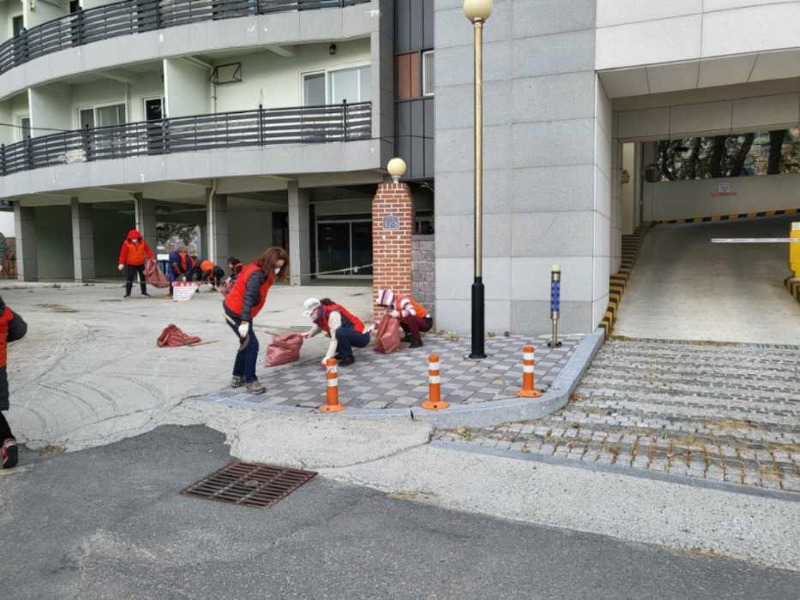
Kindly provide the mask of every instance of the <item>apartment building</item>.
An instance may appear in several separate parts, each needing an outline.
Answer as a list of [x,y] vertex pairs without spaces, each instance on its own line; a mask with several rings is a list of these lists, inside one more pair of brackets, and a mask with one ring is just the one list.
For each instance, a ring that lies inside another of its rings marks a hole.
[[[468,330],[473,244],[473,30],[458,0],[128,0],[120,1],[0,0],[0,196],[15,212],[19,277],[30,280],[86,280],[116,276],[116,252],[126,229],[136,224],[153,244],[159,222],[201,225],[201,253],[223,263],[228,254],[247,258],[271,243],[287,245],[292,259],[292,282],[307,283],[311,273],[334,277],[371,277],[371,200],[391,156],[403,156],[414,199],[417,232],[435,237],[437,326],[451,330]],[[485,238],[486,330],[542,333],[548,329],[550,265],[562,266],[562,328],[567,332],[591,332],[601,319],[609,300],[609,278],[619,267],[622,241],[641,221],[798,207],[796,172],[723,180],[718,176],[675,181],[659,176],[659,143],[728,138],[797,128],[800,118],[800,33],[785,25],[800,16],[800,0],[497,0],[485,28]]]

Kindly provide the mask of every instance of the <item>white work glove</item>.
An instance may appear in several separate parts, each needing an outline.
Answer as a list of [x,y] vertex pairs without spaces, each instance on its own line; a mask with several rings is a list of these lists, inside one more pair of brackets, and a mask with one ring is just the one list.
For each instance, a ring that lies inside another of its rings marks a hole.
[[398,318],[400,317],[400,313],[399,312],[395,310],[392,310],[388,312],[389,316],[393,318]]
[[119,264],[118,266],[118,270],[121,271],[125,270],[124,269],[124,264]]
[[245,321],[242,321],[238,327],[238,331],[240,338],[244,339],[248,334],[249,328],[249,323]]

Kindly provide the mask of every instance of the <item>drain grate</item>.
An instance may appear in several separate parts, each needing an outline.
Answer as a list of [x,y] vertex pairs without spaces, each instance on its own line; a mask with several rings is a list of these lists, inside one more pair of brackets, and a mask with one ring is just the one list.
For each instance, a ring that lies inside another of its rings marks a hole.
[[258,507],[268,507],[276,503],[316,476],[317,472],[286,468],[278,466],[237,461],[231,463],[208,477],[187,487],[180,493],[237,504]]

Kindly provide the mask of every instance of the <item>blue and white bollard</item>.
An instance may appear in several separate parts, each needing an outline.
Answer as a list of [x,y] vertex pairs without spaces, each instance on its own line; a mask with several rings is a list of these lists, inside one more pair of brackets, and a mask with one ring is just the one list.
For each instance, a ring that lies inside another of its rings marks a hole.
[[554,264],[551,268],[551,311],[552,333],[552,340],[548,342],[548,346],[554,348],[559,347],[562,345],[558,338],[558,325],[560,314],[560,298],[561,276],[560,266]]

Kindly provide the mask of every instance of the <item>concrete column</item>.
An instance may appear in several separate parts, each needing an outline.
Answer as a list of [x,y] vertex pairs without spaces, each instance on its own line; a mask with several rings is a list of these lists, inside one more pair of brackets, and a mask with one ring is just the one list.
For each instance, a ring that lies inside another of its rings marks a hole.
[[77,282],[91,280],[95,278],[94,229],[93,224],[93,210],[91,205],[80,203],[78,198],[72,198],[71,202],[72,216],[72,230],[74,273],[74,277]]
[[139,231],[155,253],[157,245],[156,216],[155,211],[155,201],[150,199],[143,198],[141,194],[135,194],[135,207],[136,229]]
[[[412,277],[413,265],[412,261],[413,201],[409,186],[401,183],[380,183],[372,205],[373,261],[373,298],[378,288],[389,288],[398,293],[412,293]],[[379,319],[384,311],[375,309],[375,317]]]
[[310,281],[310,255],[309,191],[299,188],[298,182],[289,182],[288,191],[289,229],[290,285],[308,285]]
[[215,264],[224,268],[226,264],[229,253],[228,201],[226,195],[215,194],[209,196],[207,211],[207,242],[206,255]]
[[33,207],[25,207],[15,204],[16,253],[18,280],[23,281],[38,281],[37,239]]

